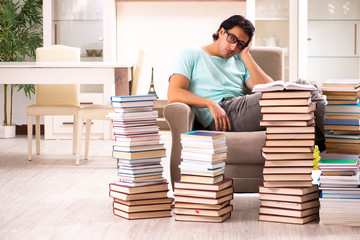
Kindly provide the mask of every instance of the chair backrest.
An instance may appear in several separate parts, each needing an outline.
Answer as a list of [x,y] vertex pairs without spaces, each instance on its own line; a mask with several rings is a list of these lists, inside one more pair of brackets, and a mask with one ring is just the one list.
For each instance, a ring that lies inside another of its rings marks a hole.
[[[79,105],[79,84],[37,84],[35,87],[36,104],[45,105]],[[36,62],[80,62],[80,48],[78,48],[60,45],[52,45],[52,46],[37,48],[36,51]]]
[[250,53],[253,58],[262,70],[274,80],[285,80],[284,77],[284,56],[282,48],[276,47],[253,47],[250,49]]

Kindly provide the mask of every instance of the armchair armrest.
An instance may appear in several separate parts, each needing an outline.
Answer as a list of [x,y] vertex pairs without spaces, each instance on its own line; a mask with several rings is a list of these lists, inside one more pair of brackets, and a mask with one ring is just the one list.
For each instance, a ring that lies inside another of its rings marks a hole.
[[183,103],[178,102],[169,104],[164,108],[163,113],[164,117],[170,128],[172,140],[171,148],[170,165],[170,172],[172,188],[175,181],[180,179],[180,175],[178,167],[181,162],[181,149],[180,134],[191,131],[193,127],[193,124],[195,116],[194,112],[190,106]]

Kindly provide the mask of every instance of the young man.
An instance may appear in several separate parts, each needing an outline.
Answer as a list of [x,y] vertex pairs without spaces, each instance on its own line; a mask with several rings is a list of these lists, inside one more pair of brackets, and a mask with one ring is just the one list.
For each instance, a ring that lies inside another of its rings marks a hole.
[[[234,15],[222,22],[218,30],[213,36],[213,42],[209,45],[197,48],[187,48],[183,50],[175,61],[172,74],[169,81],[168,94],[168,102],[182,102],[194,107],[197,121],[201,123],[203,127],[210,130],[231,131],[254,131],[264,129],[258,125],[262,117],[259,104],[260,93],[248,95],[244,95],[246,88],[251,90],[257,84],[269,83],[273,81],[255,62],[249,53],[252,39],[255,29],[250,21],[240,15]],[[319,127],[317,140],[324,141],[323,130],[323,126]],[[314,93],[313,100],[321,102],[323,107],[324,101],[318,93]]]

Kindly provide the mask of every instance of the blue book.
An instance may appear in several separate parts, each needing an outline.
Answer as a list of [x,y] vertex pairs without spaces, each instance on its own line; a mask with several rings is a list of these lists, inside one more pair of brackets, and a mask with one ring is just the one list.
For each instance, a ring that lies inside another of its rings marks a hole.
[[157,100],[157,99],[156,95],[149,94],[151,95],[139,95],[121,96],[111,96],[111,101],[114,102],[126,102],[143,101],[153,101]]
[[352,125],[359,126],[360,124],[360,119],[326,119],[325,117],[324,122],[324,124],[329,125]]
[[192,138],[196,139],[213,140],[218,139],[224,137],[224,134],[219,132],[209,131],[190,131],[192,132],[183,133],[181,134],[181,138]]
[[360,103],[356,104],[336,104],[326,105],[325,108],[325,113],[360,113]]

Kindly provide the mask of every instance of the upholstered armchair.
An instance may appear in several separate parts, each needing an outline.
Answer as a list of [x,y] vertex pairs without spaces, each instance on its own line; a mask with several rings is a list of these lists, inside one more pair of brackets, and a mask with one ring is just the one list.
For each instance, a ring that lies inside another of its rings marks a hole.
[[[257,131],[253,132],[225,132],[226,142],[228,149],[225,171],[225,177],[234,179],[234,184],[235,192],[258,192],[258,186],[262,184],[262,173],[264,161],[261,155],[261,148],[265,142],[265,131]],[[170,172],[172,186],[175,181],[180,179],[180,170],[178,167],[181,161],[181,149],[180,134],[196,129],[194,122],[195,119],[194,112],[191,107],[183,103],[170,103],[164,109],[164,116],[170,128],[172,139],[170,162]],[[275,80],[284,80],[284,58],[282,49],[275,47],[253,47],[251,50],[251,55],[259,66],[271,77]]]

